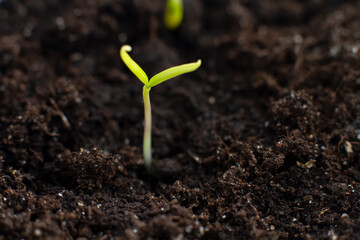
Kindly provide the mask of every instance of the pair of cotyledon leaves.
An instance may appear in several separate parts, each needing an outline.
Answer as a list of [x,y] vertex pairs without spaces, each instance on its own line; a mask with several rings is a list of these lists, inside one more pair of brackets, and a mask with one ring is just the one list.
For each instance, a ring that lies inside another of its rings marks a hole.
[[199,68],[201,64],[201,59],[196,62],[172,67],[161,72],[149,79],[145,72],[142,69],[128,54],[132,49],[130,45],[123,45],[120,50],[120,54],[121,58],[128,68],[136,75],[139,80],[143,82],[146,87],[150,88],[155,86],[165,81],[180,75],[194,71]]

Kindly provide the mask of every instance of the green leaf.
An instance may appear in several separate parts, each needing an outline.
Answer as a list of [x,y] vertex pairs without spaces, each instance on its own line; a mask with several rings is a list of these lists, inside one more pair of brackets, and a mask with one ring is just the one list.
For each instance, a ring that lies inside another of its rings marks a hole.
[[148,85],[149,87],[153,87],[165,81],[180,75],[194,71],[200,67],[201,65],[201,60],[198,60],[197,62],[186,64],[181,65],[167,69],[157,74],[151,78]]
[[127,52],[129,52],[132,50],[131,46],[127,45],[125,45],[121,47],[120,52],[120,56],[123,61],[128,68],[136,75],[138,79],[144,83],[146,85],[147,85],[149,81],[147,76],[146,74],[138,64],[131,58]]

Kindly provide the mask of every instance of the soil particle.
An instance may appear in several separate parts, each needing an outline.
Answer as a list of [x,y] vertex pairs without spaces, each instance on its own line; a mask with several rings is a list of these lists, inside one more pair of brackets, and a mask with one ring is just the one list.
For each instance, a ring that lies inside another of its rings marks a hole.
[[76,188],[85,190],[90,192],[96,189],[101,189],[103,184],[111,183],[111,181],[115,176],[117,172],[116,163],[119,163],[117,159],[111,156],[107,156],[98,150],[97,149],[93,149],[89,151],[84,149],[80,149],[80,152],[70,154],[66,154],[59,156],[58,163],[55,168],[55,171],[59,171],[58,176],[55,177],[60,181],[63,181],[68,188]]

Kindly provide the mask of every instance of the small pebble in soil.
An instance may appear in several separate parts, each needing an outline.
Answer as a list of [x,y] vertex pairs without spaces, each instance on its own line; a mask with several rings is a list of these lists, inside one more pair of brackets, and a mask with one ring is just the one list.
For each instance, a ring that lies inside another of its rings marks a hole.
[[270,124],[269,121],[266,121],[264,124],[265,127],[269,127]]
[[180,240],[184,239],[184,238],[183,234],[181,234],[177,235],[174,239],[175,240]]
[[66,28],[64,20],[62,17],[57,17],[55,20],[57,26],[59,30],[64,30]]
[[211,96],[211,97],[208,98],[208,100],[209,104],[213,104],[217,101],[216,100],[215,98]]
[[199,229],[200,235],[204,235],[204,231],[205,232],[203,225],[202,227],[201,225]]
[[351,48],[352,55],[353,54],[357,54],[359,49],[357,48],[359,47],[355,46]]
[[344,146],[347,153],[349,154],[353,153],[352,145],[349,141],[345,141],[345,142]]
[[341,47],[339,46],[332,46],[329,51],[329,56],[332,57],[336,57],[341,51]]
[[295,36],[294,34],[293,40],[295,44],[301,44],[303,41],[303,37],[301,35],[297,34]]
[[328,233],[329,239],[333,240],[337,240],[338,238],[338,237],[334,231],[333,229],[329,230]]
[[40,229],[36,229],[34,230],[34,234],[36,237],[40,237],[42,235],[42,231]]

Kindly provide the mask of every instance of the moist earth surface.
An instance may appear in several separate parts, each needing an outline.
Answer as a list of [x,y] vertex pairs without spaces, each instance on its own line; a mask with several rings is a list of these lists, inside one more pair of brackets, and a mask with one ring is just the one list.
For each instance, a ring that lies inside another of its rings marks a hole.
[[[184,23],[172,32],[163,26],[164,1],[128,0],[31,0],[0,0],[0,239],[283,239],[360,239],[360,1],[218,0],[184,0]],[[120,61],[119,50],[124,43],[133,46],[132,58],[151,76],[168,67],[202,59],[203,65],[195,72],[182,76],[153,88],[150,92],[153,110],[153,166],[151,174],[144,169],[141,150],[143,130],[142,84]]]

